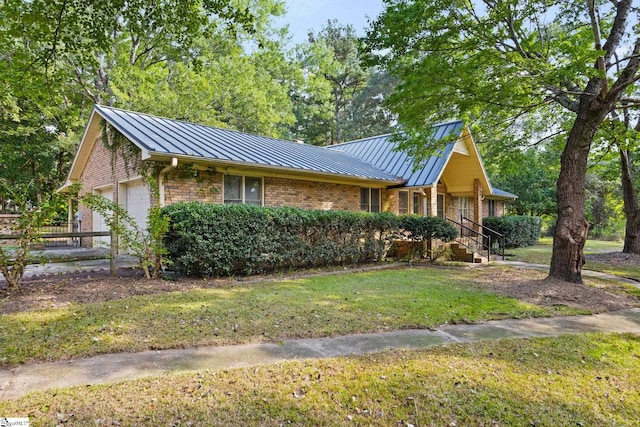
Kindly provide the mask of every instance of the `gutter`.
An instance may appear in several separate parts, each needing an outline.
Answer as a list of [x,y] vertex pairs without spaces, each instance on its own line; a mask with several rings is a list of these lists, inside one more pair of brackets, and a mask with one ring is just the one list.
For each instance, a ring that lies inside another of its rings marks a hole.
[[171,157],[171,163],[160,171],[158,179],[159,195],[159,206],[164,208],[165,204],[165,195],[164,180],[164,176],[169,172],[177,168],[178,162],[178,157]]

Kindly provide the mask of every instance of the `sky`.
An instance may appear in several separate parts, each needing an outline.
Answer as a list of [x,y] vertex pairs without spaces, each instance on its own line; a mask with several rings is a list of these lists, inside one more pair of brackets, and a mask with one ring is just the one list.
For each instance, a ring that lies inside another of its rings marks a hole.
[[364,36],[364,30],[367,26],[367,18],[375,19],[383,9],[382,0],[286,0],[287,14],[281,19],[280,24],[289,24],[289,30],[292,36],[292,45],[307,41],[307,35],[310,28],[315,34],[324,26],[329,19],[336,19],[343,25],[351,24],[360,36]]

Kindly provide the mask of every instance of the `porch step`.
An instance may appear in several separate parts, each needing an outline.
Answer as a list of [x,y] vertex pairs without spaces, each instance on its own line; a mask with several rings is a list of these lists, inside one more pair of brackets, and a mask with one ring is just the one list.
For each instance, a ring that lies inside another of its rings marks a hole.
[[463,262],[474,263],[487,263],[488,261],[487,257],[481,255],[476,252],[470,252],[467,248],[460,245],[460,243],[454,242],[449,244],[452,251],[454,260]]

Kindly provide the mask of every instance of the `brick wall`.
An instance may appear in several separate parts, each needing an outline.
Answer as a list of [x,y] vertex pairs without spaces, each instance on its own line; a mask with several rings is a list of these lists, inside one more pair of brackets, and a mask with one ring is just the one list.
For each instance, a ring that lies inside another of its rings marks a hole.
[[304,209],[313,209],[359,211],[360,207],[360,186],[325,183],[281,178],[265,177],[264,200],[265,206],[272,207],[296,207]]
[[[111,163],[111,151],[105,148],[100,139],[98,139],[93,146],[90,156],[81,175],[80,182],[83,184],[78,195],[81,197],[100,188],[105,189],[110,187],[113,197],[113,201],[117,200],[117,188],[113,188],[112,170]],[[115,176],[118,181],[126,181],[138,175],[135,164],[139,159],[140,155],[138,152],[138,158],[126,163],[121,155],[116,156],[115,169]],[[82,220],[81,231],[93,231],[93,212],[84,206],[80,205],[79,210],[82,214]],[[91,246],[91,239],[83,239],[83,246]]]
[[[304,209],[360,211],[360,186],[309,181],[267,176],[264,180],[264,206],[269,207],[295,207]],[[223,203],[223,174],[207,175],[200,174],[197,179],[182,171],[175,171],[168,174],[165,178],[165,205],[179,202],[198,201],[209,203]],[[383,210],[397,211],[397,197],[392,197],[392,192],[383,190],[381,194],[381,202]]]
[[223,202],[222,193],[222,184],[223,176],[220,172],[215,174],[207,171],[199,171],[198,176],[195,177],[187,172],[179,170],[174,170],[166,175],[164,181],[165,201],[165,205],[181,202],[199,201],[207,203],[215,203],[219,204]]
[[[495,216],[504,216],[505,212],[504,206],[504,201],[500,200],[494,200],[495,206]],[[485,198],[483,201],[483,217],[488,217],[489,215],[489,199]]]

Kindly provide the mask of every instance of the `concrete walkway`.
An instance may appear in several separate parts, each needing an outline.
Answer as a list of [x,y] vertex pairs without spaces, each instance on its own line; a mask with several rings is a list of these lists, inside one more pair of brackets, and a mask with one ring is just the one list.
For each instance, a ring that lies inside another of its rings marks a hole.
[[[64,248],[50,248],[43,250],[31,251],[31,256],[42,261],[40,264],[31,264],[26,266],[25,270],[24,277],[29,277],[56,274],[63,274],[68,272],[110,270],[110,249],[98,248],[94,249],[88,248],[66,247]],[[126,255],[118,255],[116,259],[116,265],[119,267],[132,267],[136,265],[136,258]]]
[[640,334],[640,308],[594,315],[493,321],[475,325],[446,325],[433,330],[409,330],[385,333],[365,334],[328,338],[289,340],[279,344],[252,344],[232,346],[109,354],[85,359],[28,365],[0,371],[0,399],[16,399],[31,391],[82,385],[103,384],[173,373],[224,369],[277,363],[288,360],[299,360],[373,353],[392,348],[418,349],[436,345],[506,338],[558,336],[562,334],[594,332],[628,332]]

